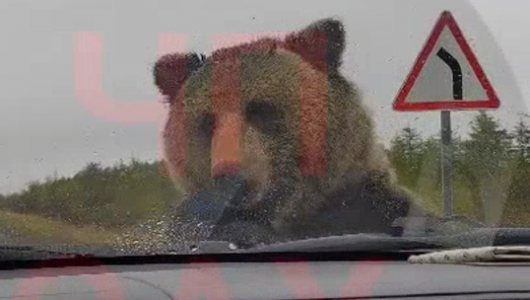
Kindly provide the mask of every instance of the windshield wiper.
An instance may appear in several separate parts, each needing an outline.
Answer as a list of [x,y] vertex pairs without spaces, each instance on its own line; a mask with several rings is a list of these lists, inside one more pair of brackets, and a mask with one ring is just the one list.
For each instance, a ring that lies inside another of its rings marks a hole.
[[37,260],[59,259],[78,258],[85,258],[103,256],[121,255],[121,253],[111,246],[78,245],[72,244],[47,245],[43,244],[31,245],[33,244],[19,244],[15,245],[0,245],[0,263],[8,261]]
[[305,252],[364,251],[412,251],[435,250],[458,248],[465,248],[489,246],[517,246],[530,245],[530,229],[522,228],[478,228],[459,233],[441,233],[423,236],[397,237],[393,237],[381,235],[360,234],[328,237],[294,241],[270,245],[253,247],[243,252]]
[[431,241],[415,239],[391,237],[392,236],[373,234],[353,234],[351,235],[333,236],[277,243],[270,245],[263,245],[241,250],[240,253],[270,253],[275,252],[279,253],[294,252],[303,252],[307,253],[324,252],[399,252],[408,251],[421,252],[434,250],[445,249],[445,245]]
[[196,248],[189,252],[197,254],[234,253],[283,253],[302,252],[306,253],[331,252],[425,252],[458,248],[467,248],[489,246],[515,246],[530,245],[530,229],[522,228],[494,228],[481,227],[460,231],[439,232],[423,235],[396,237],[380,234],[356,234],[315,238],[289,241],[265,245],[258,245],[241,250],[237,245],[229,241],[205,241],[198,244]]
[[[236,250],[240,253],[299,251],[310,252],[325,251],[401,251],[423,249],[443,249],[447,247],[449,240],[439,239],[440,235],[446,238],[452,234],[459,234],[486,227],[480,223],[472,221],[464,217],[453,216],[448,218],[427,218],[423,217],[413,218],[400,218],[393,223],[392,235],[382,234],[372,234],[366,233],[324,237],[316,236],[310,238],[294,240],[290,239],[281,242],[254,244],[247,244],[240,242],[246,240],[242,236],[260,235],[260,227],[250,222],[236,222],[220,225],[212,225],[227,234],[217,236],[213,239],[204,237],[200,240],[188,241],[190,240],[176,242],[181,248],[175,251],[182,253],[232,253]],[[456,238],[454,244],[458,245],[461,239]],[[188,243],[190,247],[182,247]]]
[[205,241],[195,244],[194,249],[185,249],[175,252],[175,254],[246,254],[269,253],[285,253],[302,252],[307,253],[330,252],[402,252],[406,251],[421,252],[446,249],[445,245],[429,241],[425,241],[414,239],[398,238],[385,235],[371,234],[354,234],[348,235],[324,237],[290,241],[271,244],[259,245],[247,248],[239,248],[238,245],[229,241]]

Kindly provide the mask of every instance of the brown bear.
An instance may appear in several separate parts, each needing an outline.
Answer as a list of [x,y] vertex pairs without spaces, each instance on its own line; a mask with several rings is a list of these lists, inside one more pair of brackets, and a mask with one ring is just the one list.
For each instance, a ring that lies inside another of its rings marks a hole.
[[[361,94],[355,84],[344,77],[340,72],[346,37],[342,21],[330,18],[316,21],[305,28],[281,38],[262,38],[251,42],[216,50],[209,56],[193,53],[180,53],[164,55],[155,63],[153,71],[155,83],[169,104],[169,114],[163,137],[166,167],[177,183],[184,186],[190,196],[204,191],[221,194],[232,186],[240,189],[224,200],[230,204],[231,213],[225,213],[217,226],[247,221],[248,241],[265,242],[352,233],[392,233],[392,221],[402,217],[423,215],[423,210],[394,182],[390,167],[384,154],[374,137],[374,124],[361,100]],[[243,234],[228,230],[232,235],[227,238],[242,238]],[[180,214],[192,214],[181,206],[177,208]],[[234,179],[216,187],[216,181]],[[187,199],[193,202],[201,197],[191,197]],[[261,236],[257,227],[266,229]]]

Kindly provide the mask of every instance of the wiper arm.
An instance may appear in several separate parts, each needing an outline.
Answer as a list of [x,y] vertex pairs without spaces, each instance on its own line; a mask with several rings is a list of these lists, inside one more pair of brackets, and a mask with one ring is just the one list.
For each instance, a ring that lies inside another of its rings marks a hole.
[[366,234],[347,235],[312,239],[288,242],[264,246],[259,246],[249,249],[243,252],[317,252],[322,251],[326,252],[345,251],[382,251],[437,250],[455,248],[470,247],[497,246],[513,246],[530,245],[530,229],[522,228],[479,228],[461,233],[444,234],[440,233],[435,235],[404,237],[393,237],[384,235]]
[[[393,225],[394,229],[392,236],[384,234],[371,234],[367,233],[325,237],[315,237],[310,239],[289,241],[271,244],[261,244],[247,245],[240,242],[242,235],[252,235],[248,230],[255,231],[259,236],[259,228],[251,228],[252,223],[233,223],[230,231],[219,239],[203,239],[195,242],[192,252],[196,254],[203,253],[233,253],[234,251],[247,253],[266,252],[290,252],[294,251],[309,252],[316,252],[323,251],[327,252],[346,251],[399,251],[423,249],[445,249],[449,240],[439,239],[442,232],[446,238],[450,232],[459,234],[482,227],[485,225],[457,216],[449,218],[402,218],[395,221]],[[188,252],[185,248],[183,252]]]
[[386,252],[423,251],[442,250],[454,248],[467,248],[489,246],[501,246],[530,245],[530,229],[522,228],[477,228],[462,232],[442,233],[421,236],[395,237],[378,234],[357,234],[325,237],[291,241],[265,245],[259,245],[245,249],[240,249],[234,244],[229,241],[205,241],[199,244],[198,248],[193,251],[197,254],[204,253],[271,253],[306,252],[304,253],[319,252]]
[[228,241],[205,241],[198,244],[196,248],[191,251],[182,254],[233,254],[278,253],[301,252],[307,253],[326,252],[384,252],[413,251],[445,249],[444,245],[431,242],[412,239],[399,238],[382,235],[370,234],[355,234],[351,235],[324,237],[284,242],[266,245],[260,245],[244,249],[240,248],[235,244]]
[[23,245],[0,245],[0,262],[20,260],[35,260],[55,258],[65,258],[75,256],[75,254],[52,250],[37,246]]
[[84,258],[102,256],[109,256],[121,254],[121,253],[111,246],[76,245],[71,244],[59,245],[39,245],[23,244],[21,245],[0,245],[0,262],[12,261],[33,260],[59,259],[76,258]]
[[393,237],[384,235],[370,234],[355,234],[348,235],[325,237],[279,243],[271,245],[259,246],[242,251],[246,253],[263,252],[339,252],[343,251],[352,252],[384,252],[407,251],[433,250],[445,248],[443,244],[430,241],[415,239]]
[[190,243],[199,243],[205,240],[209,240],[212,235],[215,235],[216,231],[226,214],[230,213],[234,206],[238,206],[237,202],[243,202],[246,186],[242,180],[238,178],[222,178],[214,182],[214,188],[210,191],[203,191],[190,195],[178,204],[178,212],[172,225],[176,241],[181,237],[185,237]]

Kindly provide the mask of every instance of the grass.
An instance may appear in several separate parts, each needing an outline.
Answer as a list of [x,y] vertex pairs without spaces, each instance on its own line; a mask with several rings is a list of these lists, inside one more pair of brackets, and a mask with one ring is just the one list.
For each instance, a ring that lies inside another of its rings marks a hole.
[[[457,183],[454,188],[454,195],[453,212],[454,214],[467,217],[472,220],[484,222],[496,226],[517,227],[530,228],[530,203],[515,203],[501,202],[496,205],[494,213],[495,217],[489,222],[481,219],[482,208],[480,203],[473,199],[472,191],[468,188]],[[417,202],[422,205],[425,210],[437,216],[444,216],[444,207],[441,188],[426,186],[420,186],[413,189],[407,189],[414,197]]]
[[[164,236],[157,228],[156,221],[148,222],[138,230],[133,228],[119,229],[112,229],[94,226],[77,226],[63,222],[29,214],[23,214],[0,210],[0,236],[4,233],[15,238],[15,242],[38,244],[63,244],[106,245],[122,242],[124,238],[134,245],[146,245],[163,242]],[[441,198],[441,192],[438,188],[427,185],[420,185],[413,188],[404,188],[410,193],[416,196],[416,201],[420,202],[427,211],[439,216],[443,216],[443,202]],[[530,227],[530,204],[503,207],[502,220],[503,225],[525,227]],[[457,184],[455,188],[455,200],[454,207],[456,214],[474,217],[480,209],[471,199],[471,191]]]

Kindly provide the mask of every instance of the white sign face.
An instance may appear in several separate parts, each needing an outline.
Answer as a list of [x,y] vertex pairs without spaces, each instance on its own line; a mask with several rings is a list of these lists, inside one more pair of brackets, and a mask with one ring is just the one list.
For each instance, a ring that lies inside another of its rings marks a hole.
[[405,111],[476,109],[490,109],[499,107],[499,101],[497,96],[472,50],[465,40],[463,34],[450,12],[445,11],[441,15],[421,53],[394,104],[394,110]]

